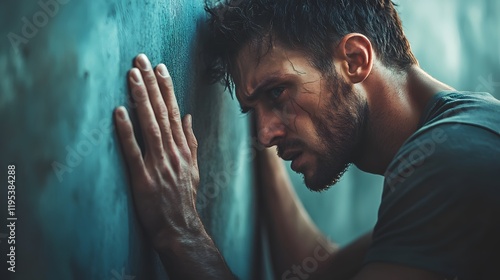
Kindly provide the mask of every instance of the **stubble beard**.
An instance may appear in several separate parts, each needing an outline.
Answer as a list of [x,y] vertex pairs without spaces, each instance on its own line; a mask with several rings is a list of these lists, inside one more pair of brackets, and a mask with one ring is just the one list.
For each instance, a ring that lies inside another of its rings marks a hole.
[[318,110],[319,114],[314,114],[312,119],[317,133],[322,143],[325,150],[317,153],[316,169],[313,175],[308,177],[304,175],[304,181],[307,187],[312,191],[319,192],[324,191],[337,183],[348,169],[350,165],[357,156],[357,151],[360,151],[359,145],[362,140],[369,114],[368,104],[363,100],[354,92],[352,87],[343,80],[335,75],[329,78],[329,86],[331,93],[331,97],[327,103]]

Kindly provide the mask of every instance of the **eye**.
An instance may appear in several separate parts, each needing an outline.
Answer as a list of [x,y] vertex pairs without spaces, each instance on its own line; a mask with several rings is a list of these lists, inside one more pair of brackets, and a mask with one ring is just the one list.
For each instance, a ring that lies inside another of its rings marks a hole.
[[275,88],[274,88],[269,91],[269,95],[270,97],[273,101],[279,99],[279,98],[284,91],[286,89],[283,87],[277,87]]
[[241,113],[245,115],[251,113],[252,109],[253,108],[246,107],[242,107],[241,109]]

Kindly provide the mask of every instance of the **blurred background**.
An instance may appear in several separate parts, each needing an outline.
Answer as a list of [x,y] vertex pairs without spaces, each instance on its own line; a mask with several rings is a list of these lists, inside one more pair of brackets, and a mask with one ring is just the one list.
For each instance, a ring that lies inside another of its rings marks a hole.
[[[124,166],[112,122],[112,109],[122,104],[132,109],[133,105],[127,97],[126,74],[135,55],[142,52],[147,54],[154,64],[165,62],[173,76],[181,112],[193,114],[195,132],[200,142],[200,168],[202,180],[198,197],[198,209],[206,226],[234,273],[241,279],[271,279],[266,251],[260,234],[254,183],[248,119],[240,114],[236,102],[218,85],[208,86],[203,79],[201,61],[204,15],[202,0],[98,1],[42,0],[36,1],[1,1],[0,6],[0,166],[6,181],[7,165],[15,164],[16,171],[16,273],[6,272],[7,239],[7,188],[0,189],[0,247],[1,279],[165,279],[166,275],[158,258],[143,235],[135,215]],[[413,50],[423,69],[438,79],[460,90],[488,91],[500,99],[500,2],[493,0],[424,0],[418,1],[400,0],[398,9]],[[375,223],[384,178],[363,173],[352,166],[338,185],[323,194],[311,193],[303,185],[301,177],[290,171],[295,188],[312,218],[328,237],[344,245],[371,229]]]

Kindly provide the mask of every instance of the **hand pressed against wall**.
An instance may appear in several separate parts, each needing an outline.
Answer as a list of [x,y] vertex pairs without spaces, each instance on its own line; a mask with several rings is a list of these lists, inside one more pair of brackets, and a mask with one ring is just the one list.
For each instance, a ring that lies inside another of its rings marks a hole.
[[156,248],[172,245],[166,243],[184,235],[188,232],[197,231],[203,227],[196,211],[196,192],[199,182],[199,173],[197,161],[197,141],[193,133],[191,115],[186,115],[181,121],[179,109],[174,92],[172,80],[165,65],[160,63],[154,70],[145,54],[139,54],[134,61],[135,68],[129,70],[129,82],[132,95],[135,102],[140,126],[145,145],[145,155],[142,154],[134,135],[132,124],[124,107],[120,107],[115,110],[116,123],[120,140],[131,177],[132,191],[137,212],[140,220]]

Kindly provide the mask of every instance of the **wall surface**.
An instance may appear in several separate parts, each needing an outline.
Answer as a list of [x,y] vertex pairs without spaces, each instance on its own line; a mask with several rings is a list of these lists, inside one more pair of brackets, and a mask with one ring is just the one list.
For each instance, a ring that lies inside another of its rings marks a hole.
[[[132,107],[127,97],[126,75],[134,56],[141,52],[146,53],[154,63],[165,62],[172,74],[182,112],[193,114],[195,131],[200,144],[200,165],[202,184],[199,192],[198,207],[204,222],[231,268],[242,279],[261,279],[258,258],[266,262],[266,256],[261,254],[258,244],[254,193],[247,120],[238,113],[237,104],[217,86],[207,86],[202,83],[200,54],[203,50],[200,27],[204,22],[203,0],[174,0],[128,1],[112,0],[90,1],[62,0],[1,1],[0,10],[0,180],[5,183],[8,163],[16,165],[16,274],[6,274],[6,256],[10,231],[7,227],[6,185],[0,187],[0,279],[86,279],[126,280],[141,279],[166,279],[161,264],[143,235],[135,215],[123,162],[111,118],[112,109],[121,104]],[[492,0],[425,0],[419,1],[399,0],[399,8],[407,36],[422,67],[432,75],[458,89],[487,91],[500,98],[500,2]],[[296,190],[313,219],[328,237],[344,245],[370,229],[375,224],[383,179],[351,168],[337,186],[321,194],[311,193],[303,186],[301,177],[291,173]]]
[[4,278],[7,247],[5,221],[7,188],[1,188],[1,279],[104,279],[165,279],[161,263],[144,237],[135,215],[125,169],[112,122],[112,110],[119,105],[132,106],[127,97],[126,74],[135,55],[142,52],[147,54],[155,64],[165,61],[173,77],[182,114],[189,112],[193,114],[195,132],[199,140],[202,184],[198,196],[198,207],[206,226],[235,274],[244,279],[252,279],[255,231],[254,199],[251,174],[252,164],[247,158],[248,134],[248,120],[240,115],[236,103],[219,87],[205,87],[201,80],[200,47],[200,26],[204,21],[203,1],[180,0],[138,1],[108,0],[104,1],[41,0],[37,1],[3,1],[0,5],[0,117],[1,121],[0,152],[2,181],[7,180],[7,164],[16,164],[16,273],[10,273]]

